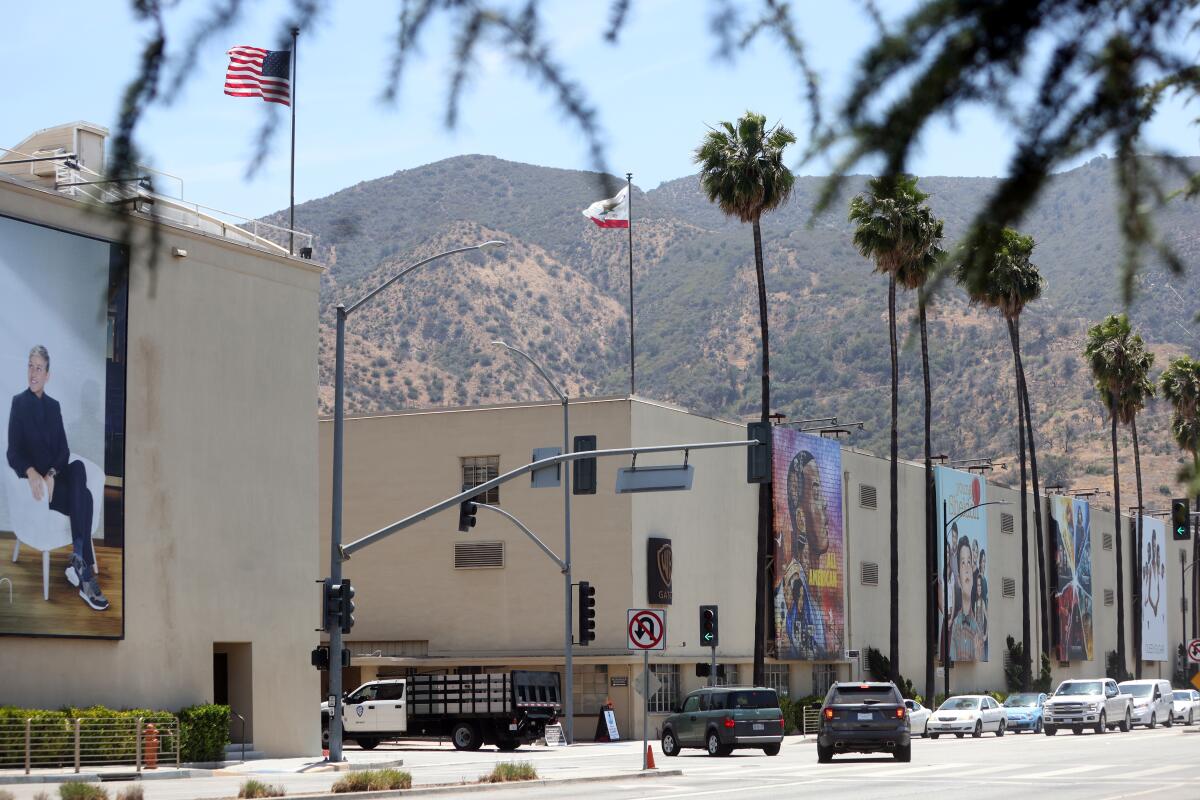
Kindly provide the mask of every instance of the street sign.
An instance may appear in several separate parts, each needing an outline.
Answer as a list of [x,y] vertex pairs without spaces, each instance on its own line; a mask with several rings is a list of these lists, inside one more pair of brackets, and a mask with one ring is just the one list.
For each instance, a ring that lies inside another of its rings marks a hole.
[[[663,684],[662,680],[653,672],[647,673],[639,673],[634,679],[635,690],[638,694],[644,697],[657,693],[661,688]],[[645,683],[647,682],[643,675],[648,675],[649,688],[649,692],[645,691]]]
[[1189,642],[1187,649],[1189,663],[1200,664],[1200,639],[1194,639]]
[[664,609],[628,609],[628,623],[627,628],[628,634],[627,649],[635,651],[665,650],[665,617],[666,613]]
[[1192,676],[1191,683],[1197,688],[1195,689],[1200,690],[1200,672],[1199,672]]

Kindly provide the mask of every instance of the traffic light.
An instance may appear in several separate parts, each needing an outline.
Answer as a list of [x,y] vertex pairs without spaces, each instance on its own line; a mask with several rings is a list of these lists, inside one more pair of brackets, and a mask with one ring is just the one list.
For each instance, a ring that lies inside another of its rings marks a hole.
[[325,671],[329,669],[330,665],[329,646],[319,646],[311,652],[311,665],[321,671]]
[[747,483],[766,483],[771,481],[771,437],[772,433],[770,423],[753,422],[748,425],[748,439],[758,441],[757,445],[747,446]]
[[340,585],[334,584],[331,578],[326,578],[323,582],[323,598],[322,631],[329,632],[341,626],[341,617],[342,599]]
[[596,638],[595,607],[595,588],[586,581],[579,581],[579,608],[578,612],[579,632],[579,644],[584,647]]
[[[597,459],[593,458],[575,460],[573,464],[573,494],[595,494],[597,489]],[[597,437],[593,435],[580,435],[574,437],[574,452],[597,450]]]
[[[472,497],[464,500],[460,504],[460,509],[458,527],[459,532],[467,532],[477,524],[476,515],[479,507]],[[462,488],[464,492],[471,487],[465,484]]]
[[701,646],[708,647],[717,647],[719,639],[718,605],[701,605],[700,610],[700,634]]
[[354,597],[355,591],[349,579],[342,579],[340,586],[340,629],[343,634],[349,634],[355,622],[353,613],[355,609]]
[[1172,530],[1173,540],[1178,541],[1185,541],[1191,538],[1190,514],[1187,499],[1174,499],[1172,502]]

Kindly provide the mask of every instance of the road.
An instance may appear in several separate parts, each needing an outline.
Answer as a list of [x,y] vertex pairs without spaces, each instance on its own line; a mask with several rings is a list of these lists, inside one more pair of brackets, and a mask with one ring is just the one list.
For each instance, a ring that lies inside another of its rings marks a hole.
[[[470,754],[431,744],[383,745],[367,754],[348,747],[351,760],[403,758],[417,785],[475,781],[500,761],[529,760],[545,779],[609,777],[613,780],[479,791],[460,796],[472,798],[603,798],[607,800],[669,800],[673,798],[740,798],[764,796],[834,796],[851,800],[953,796],[981,800],[1044,797],[1060,800],[1115,800],[1129,797],[1200,798],[1200,731],[1175,729],[1137,730],[1128,734],[1035,736],[1029,734],[913,742],[913,762],[900,765],[889,758],[840,756],[828,765],[817,764],[813,742],[790,737],[777,757],[769,758],[757,751],[737,752],[728,758],[711,758],[697,750],[667,759],[655,747],[658,767],[683,770],[683,776],[635,779],[640,764],[640,742],[558,748],[523,748],[515,754],[501,754],[489,748]],[[295,763],[251,762],[246,776],[229,775],[142,783],[147,800],[232,797],[245,776],[283,785],[290,795],[325,791],[337,776],[329,773],[295,774]],[[8,785],[16,800],[32,800],[36,792],[55,788],[47,785]],[[113,797],[123,784],[107,784]]]

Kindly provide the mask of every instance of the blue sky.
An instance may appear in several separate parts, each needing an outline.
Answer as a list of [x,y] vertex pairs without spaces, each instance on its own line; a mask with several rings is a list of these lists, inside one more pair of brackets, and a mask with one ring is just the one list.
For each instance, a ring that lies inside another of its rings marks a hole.
[[[297,202],[323,196],[350,185],[459,154],[480,153],[553,167],[588,168],[584,140],[547,95],[496,50],[484,48],[464,100],[458,128],[449,132],[442,126],[452,41],[445,28],[429,29],[421,57],[411,64],[397,105],[380,102],[400,0],[337,2],[300,41],[297,95]],[[708,124],[735,118],[749,107],[784,123],[804,139],[809,121],[794,70],[776,43],[765,37],[731,63],[715,60],[706,4],[696,0],[638,0],[618,46],[604,42],[608,3],[546,0],[547,21],[567,73],[585,85],[605,131],[612,170],[634,172],[634,182],[645,189],[694,172],[690,156]],[[254,179],[245,179],[255,133],[270,105],[223,95],[224,50],[236,43],[272,47],[289,4],[281,0],[253,2],[233,29],[212,42],[173,104],[152,109],[138,136],[152,166],[181,177],[185,199],[245,216],[260,216],[287,206],[288,131],[285,119],[278,128],[271,157]],[[50,11],[6,15],[5,47],[0,51],[0,74],[5,75],[5,113],[0,116],[0,145],[10,147],[36,129],[77,119],[113,126],[123,86],[134,73],[147,30],[135,22],[125,0],[63,0]],[[922,175],[996,175],[1003,171],[1010,149],[1011,131],[985,111],[969,110],[930,131],[912,168]],[[838,99],[872,30],[855,2],[794,3],[828,102]],[[1186,154],[1200,153],[1192,112],[1172,106],[1152,128],[1152,140]],[[196,13],[214,0],[193,0],[169,12],[169,43],[178,46]],[[891,19],[913,4],[907,0],[881,3]],[[827,164],[800,165],[801,174],[825,174]]]

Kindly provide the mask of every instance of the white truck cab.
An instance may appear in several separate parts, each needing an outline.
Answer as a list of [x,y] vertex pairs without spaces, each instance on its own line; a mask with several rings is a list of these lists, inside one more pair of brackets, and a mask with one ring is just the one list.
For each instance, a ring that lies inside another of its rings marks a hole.
[[1055,735],[1059,728],[1069,728],[1076,734],[1080,734],[1086,726],[1099,735],[1118,727],[1123,731],[1129,731],[1132,726],[1132,699],[1130,695],[1121,691],[1115,680],[1104,678],[1074,679],[1063,681],[1046,702],[1043,709],[1043,732],[1049,736]]

